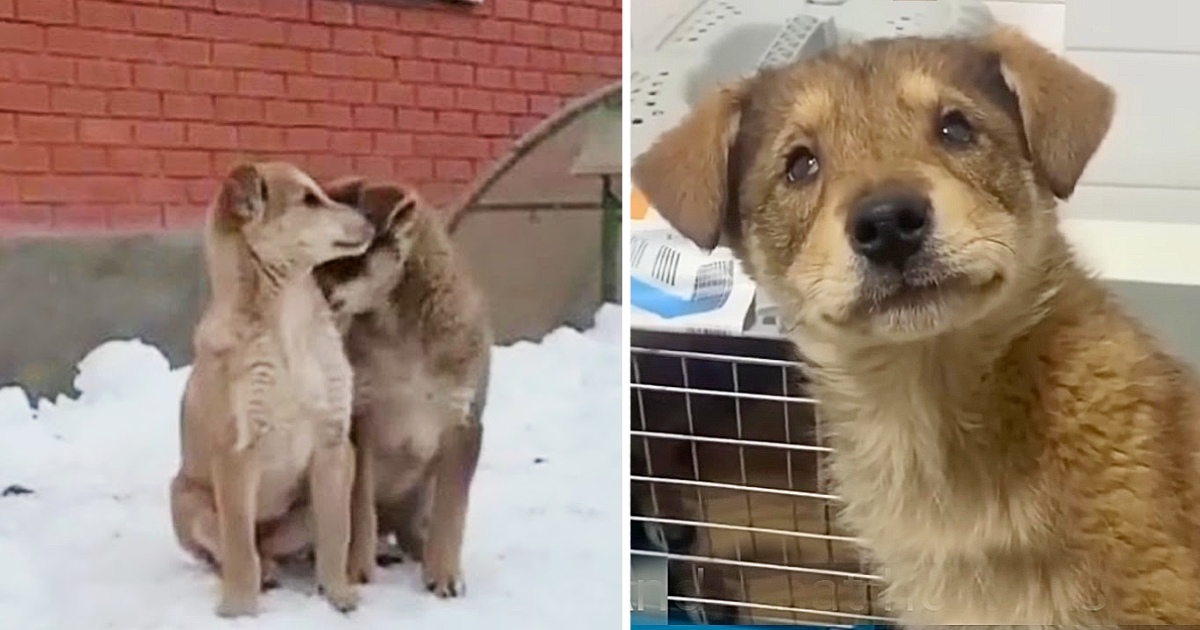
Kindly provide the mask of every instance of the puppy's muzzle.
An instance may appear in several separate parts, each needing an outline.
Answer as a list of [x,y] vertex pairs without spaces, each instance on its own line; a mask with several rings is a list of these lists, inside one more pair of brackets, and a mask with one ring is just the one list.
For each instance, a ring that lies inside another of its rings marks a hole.
[[903,272],[907,264],[923,247],[931,228],[931,203],[926,195],[914,191],[894,189],[869,193],[857,201],[852,207],[847,220],[847,233],[852,249],[873,266],[888,268]]

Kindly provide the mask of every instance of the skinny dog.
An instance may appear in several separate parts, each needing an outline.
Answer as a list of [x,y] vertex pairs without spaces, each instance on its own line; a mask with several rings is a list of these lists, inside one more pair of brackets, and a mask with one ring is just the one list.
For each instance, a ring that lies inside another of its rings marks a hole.
[[762,289],[781,304],[787,334],[808,363],[833,447],[831,474],[845,503],[843,518],[860,536],[886,583],[885,608],[906,624],[984,624],[1071,627],[1200,623],[1200,383],[1184,364],[1166,353],[1076,259],[1058,225],[1057,200],[1068,198],[1109,130],[1116,98],[1108,86],[1009,28],[977,38],[903,39],[866,42],[758,74],[714,92],[634,163],[633,178],[659,212],[696,243],[709,248],[725,238]]
[[[353,376],[332,314],[311,273],[314,265],[366,251],[375,231],[357,209],[333,201],[308,175],[287,163],[258,163],[238,167],[229,174],[209,211],[205,242],[212,296],[194,336],[195,360],[182,402],[180,470],[171,485],[172,518],[177,536],[184,549],[220,568],[221,595],[217,613],[225,617],[255,614],[261,585],[272,581],[273,557],[300,551],[313,541],[318,585],[329,602],[341,612],[355,608],[359,599],[346,571],[350,536],[350,498],[355,455],[349,438]],[[310,509],[315,532],[307,530]]]
[[[440,597],[453,597],[463,593],[461,554],[469,494],[483,439],[481,419],[488,389],[492,335],[482,295],[458,259],[442,220],[410,190],[399,186],[344,179],[326,187],[331,198],[360,207],[374,222],[377,235],[364,256],[335,260],[317,267],[315,275],[337,316],[355,374],[353,431],[357,454],[350,569],[353,580],[371,581],[378,551],[387,556],[396,550],[422,561],[425,586]],[[386,536],[395,536],[396,548],[388,550]]]

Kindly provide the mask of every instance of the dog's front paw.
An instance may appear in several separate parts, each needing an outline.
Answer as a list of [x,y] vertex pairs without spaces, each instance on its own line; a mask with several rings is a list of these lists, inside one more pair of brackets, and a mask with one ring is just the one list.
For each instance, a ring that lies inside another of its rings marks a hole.
[[351,557],[348,568],[349,578],[352,583],[365,584],[372,582],[374,579],[376,568],[376,562],[374,553],[367,553],[364,557],[357,554]]
[[347,613],[356,609],[360,600],[360,596],[357,590],[352,586],[348,584],[338,586],[322,587],[319,589],[321,593],[333,608],[343,613]]
[[456,570],[436,570],[426,567],[423,573],[424,581],[427,590],[440,598],[453,598],[465,595],[465,583],[461,576],[461,572]]
[[227,593],[222,596],[216,610],[216,614],[221,617],[229,618],[255,616],[258,612],[258,601],[257,594],[233,594]]

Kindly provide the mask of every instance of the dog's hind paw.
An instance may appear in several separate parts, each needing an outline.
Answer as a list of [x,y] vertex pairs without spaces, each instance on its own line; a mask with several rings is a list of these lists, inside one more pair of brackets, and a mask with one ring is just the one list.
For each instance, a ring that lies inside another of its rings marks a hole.
[[218,616],[227,618],[255,616],[258,612],[258,602],[256,596],[247,596],[225,595],[222,598],[217,607],[216,612]]
[[455,598],[465,595],[466,588],[465,583],[460,576],[452,575],[436,577],[427,573],[424,578],[425,582],[425,586],[427,590],[442,599]]
[[323,587],[319,587],[319,591],[335,610],[343,613],[347,613],[356,609],[360,601],[360,596],[357,589],[349,585],[334,587],[327,588]]

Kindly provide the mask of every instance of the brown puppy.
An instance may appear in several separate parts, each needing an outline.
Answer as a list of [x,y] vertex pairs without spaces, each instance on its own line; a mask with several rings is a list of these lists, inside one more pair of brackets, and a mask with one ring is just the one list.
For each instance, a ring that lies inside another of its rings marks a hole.
[[354,439],[358,452],[353,511],[354,528],[350,564],[353,579],[370,581],[381,536],[393,535],[400,550],[422,560],[425,585],[440,597],[454,597],[463,591],[460,558],[469,493],[480,451],[482,435],[481,418],[487,393],[492,335],[483,297],[456,255],[442,220],[409,189],[389,184],[367,184],[360,180],[345,180],[327,187],[331,198],[358,206],[374,220],[378,233],[365,255],[332,261],[318,267],[315,274],[345,333],[346,348],[355,372]]
[[844,515],[889,585],[885,601],[903,623],[1075,626],[1200,623],[1200,385],[1186,366],[1165,353],[1074,258],[1058,227],[1055,200],[1067,198],[1108,130],[1115,103],[1110,88],[1009,28],[975,39],[904,39],[865,43],[758,75],[714,93],[636,162],[633,178],[658,210],[686,235],[706,247],[725,237],[760,285],[786,312],[788,335],[809,364],[835,453],[831,473],[845,502]]
[[[220,567],[222,589],[218,613],[224,616],[255,614],[261,582],[270,581],[271,557],[300,550],[315,539],[316,577],[325,596],[337,610],[353,610],[359,599],[346,574],[350,531],[350,495],[355,456],[349,439],[352,376],[332,314],[312,276],[313,266],[338,257],[363,253],[374,234],[373,226],[354,208],[332,201],[308,175],[286,162],[240,165],[228,175],[209,211],[205,242],[212,296],[194,336],[195,360],[182,401],[180,470],[171,485],[172,516],[177,537],[186,549]],[[310,537],[305,523],[310,507],[316,532]]]

